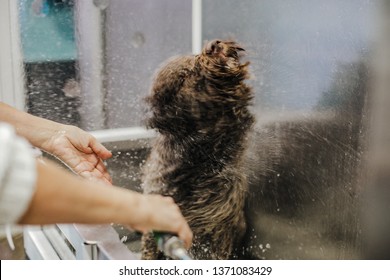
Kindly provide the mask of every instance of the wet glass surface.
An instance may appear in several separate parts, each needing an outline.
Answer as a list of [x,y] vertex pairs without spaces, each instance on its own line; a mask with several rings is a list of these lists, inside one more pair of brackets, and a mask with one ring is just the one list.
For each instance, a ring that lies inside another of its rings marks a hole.
[[[247,203],[248,231],[245,245],[242,249],[245,258],[262,259],[345,259],[378,258],[389,253],[385,248],[382,256],[371,252],[380,247],[374,239],[388,241],[383,237],[390,227],[383,223],[383,213],[387,211],[389,202],[386,180],[369,181],[367,173],[370,169],[379,170],[378,164],[366,161],[372,150],[389,150],[386,145],[372,147],[367,142],[383,128],[371,127],[371,117],[377,110],[369,100],[376,100],[378,108],[387,104],[385,91],[390,87],[388,63],[379,64],[388,56],[388,30],[384,29],[390,9],[381,1],[368,0],[326,1],[296,0],[292,1],[222,0],[202,0],[202,29],[204,42],[216,38],[231,38],[240,42],[247,51],[247,58],[251,63],[252,77],[250,81],[256,95],[253,108],[257,121],[251,140],[246,164],[250,184]],[[43,23],[52,10],[69,13],[69,7],[74,7],[76,18],[85,15],[86,22],[75,20],[77,37],[58,37],[56,44],[69,51],[69,44],[60,40],[73,40],[79,54],[74,58],[56,58],[52,52],[39,61],[30,59],[25,61],[28,109],[31,113],[65,123],[75,124],[87,129],[113,128],[142,125],[144,110],[141,98],[148,92],[152,76],[160,63],[173,55],[187,54],[191,52],[191,1],[110,1],[109,5],[92,16],[85,7],[78,6],[72,1],[52,1],[47,9],[43,6],[38,14],[31,12],[28,17],[38,17]],[[115,183],[139,191],[139,169],[148,153],[148,148],[137,150],[117,150],[107,164]],[[88,68],[96,60],[86,55],[86,50],[95,50],[102,66],[97,74]],[[55,29],[69,31],[69,16],[58,17]],[[368,193],[369,203],[364,204],[368,184],[381,185],[379,192]],[[85,33],[86,23],[97,28],[95,38],[88,37]],[[99,93],[84,81],[102,81]],[[41,1],[20,1],[24,11]],[[380,165],[386,171],[389,157],[384,156]],[[365,233],[367,220],[373,221],[367,227],[379,229]],[[21,32],[31,33],[31,26],[24,29],[22,20]],[[379,115],[380,123],[385,126],[386,116]],[[385,144],[389,138],[378,136]],[[379,207],[371,208],[377,201]]]
[[19,0],[19,19],[23,60],[25,72],[26,106],[29,113],[63,123],[69,124],[80,125],[80,114],[78,110],[80,103],[80,90],[77,77],[77,49],[75,39],[73,1]]
[[252,84],[256,93],[255,110],[257,117],[256,130],[252,140],[250,163],[248,169],[251,173],[248,209],[250,228],[246,249],[248,258],[276,259],[353,259],[362,257],[361,218],[361,190],[358,184],[365,133],[363,125],[365,100],[370,90],[369,80],[371,73],[372,58],[378,27],[378,1],[209,1],[203,2],[203,21],[204,39],[208,40],[217,37],[231,37],[241,42],[248,51],[248,58],[251,62],[253,74]]
[[105,109],[107,118],[106,123],[108,128],[133,126],[142,125],[144,109],[143,97],[148,93],[152,76],[158,67],[166,58],[183,53],[191,53],[191,1],[176,0],[172,1],[131,1],[121,0],[119,1],[111,1],[106,13],[105,37],[106,85]]

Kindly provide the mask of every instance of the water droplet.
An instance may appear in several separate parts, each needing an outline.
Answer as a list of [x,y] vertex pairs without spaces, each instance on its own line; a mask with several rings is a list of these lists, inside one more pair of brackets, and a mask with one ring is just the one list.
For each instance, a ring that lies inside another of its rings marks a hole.
[[134,48],[138,48],[142,46],[145,42],[145,38],[143,34],[144,33],[139,32],[135,32],[132,38],[131,43]]

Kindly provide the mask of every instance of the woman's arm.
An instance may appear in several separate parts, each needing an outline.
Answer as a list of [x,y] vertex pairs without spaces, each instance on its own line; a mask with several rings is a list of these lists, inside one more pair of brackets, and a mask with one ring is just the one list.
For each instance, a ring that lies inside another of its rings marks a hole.
[[42,118],[34,116],[25,112],[16,109],[0,101],[0,120],[11,124],[15,128],[16,133],[28,140],[32,145],[41,149],[57,157],[70,167],[73,171],[82,176],[89,178],[97,178],[111,184],[111,178],[106,169],[102,160],[109,158],[113,155],[90,134],[74,126],[62,124]]
[[91,224],[96,223],[115,223],[127,225],[134,229],[144,232],[157,230],[177,233],[180,238],[189,246],[192,239],[192,232],[177,206],[171,198],[164,197],[157,195],[145,195],[115,186],[111,187],[75,176],[63,170],[50,161],[37,162],[38,176],[35,193],[28,209],[18,223],[23,224],[79,223]]
[[20,111],[0,101],[0,120],[11,124],[19,135],[25,138],[33,145],[44,150],[47,143],[52,137],[62,129],[63,125],[43,118],[37,117],[22,111]]

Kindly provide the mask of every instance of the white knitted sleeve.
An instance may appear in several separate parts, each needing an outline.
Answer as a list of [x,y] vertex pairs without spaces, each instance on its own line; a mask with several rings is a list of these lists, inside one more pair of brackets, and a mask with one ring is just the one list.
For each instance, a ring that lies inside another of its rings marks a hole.
[[35,188],[37,175],[35,159],[32,152],[31,147],[27,141],[17,136],[13,128],[9,124],[0,123],[0,224],[13,224],[17,222],[26,211],[31,201]]

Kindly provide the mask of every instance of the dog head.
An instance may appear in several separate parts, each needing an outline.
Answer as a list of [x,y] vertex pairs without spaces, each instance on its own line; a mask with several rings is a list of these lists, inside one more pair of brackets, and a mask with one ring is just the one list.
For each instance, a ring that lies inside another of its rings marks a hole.
[[238,121],[244,121],[249,114],[246,108],[253,97],[252,91],[243,81],[249,77],[248,68],[249,62],[241,62],[244,49],[233,41],[213,40],[205,45],[201,54],[197,55],[175,57],[167,61],[156,74],[150,95],[146,98],[152,113],[148,121],[148,126],[156,129],[162,133],[186,136],[196,133],[206,133]]

